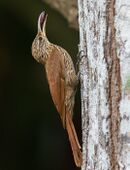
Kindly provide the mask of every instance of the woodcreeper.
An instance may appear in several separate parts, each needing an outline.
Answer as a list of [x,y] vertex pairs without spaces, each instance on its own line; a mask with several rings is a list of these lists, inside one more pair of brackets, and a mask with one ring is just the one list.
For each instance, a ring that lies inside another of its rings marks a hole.
[[74,102],[76,87],[78,83],[78,77],[75,70],[73,62],[70,56],[66,50],[61,47],[50,42],[49,41],[46,35],[46,28],[47,14],[44,10],[40,15],[38,19],[38,31],[36,36],[32,44],[32,55],[36,61],[44,65],[49,86],[53,101],[60,116],[63,124],[63,127],[67,130],[69,139],[73,154],[76,166],[80,167],[82,162],[82,154],[80,149],[81,149],[75,129],[72,119],[73,114]]

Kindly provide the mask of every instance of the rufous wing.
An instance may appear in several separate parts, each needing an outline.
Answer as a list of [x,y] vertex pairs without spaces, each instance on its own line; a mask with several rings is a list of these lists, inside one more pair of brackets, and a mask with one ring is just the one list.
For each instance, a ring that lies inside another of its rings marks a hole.
[[57,110],[59,113],[62,120],[63,125],[65,128],[65,106],[64,102],[65,98],[65,83],[64,79],[62,75],[62,67],[60,59],[58,56],[52,55],[54,56],[50,56],[45,65],[45,68],[48,82],[50,90],[50,91],[52,98]]
[[46,65],[45,63],[45,68],[48,81],[51,95],[54,103],[60,115],[63,125],[64,129],[65,127],[68,133],[69,139],[71,146],[75,162],[75,164],[79,167],[81,166],[82,160],[82,154],[80,148],[81,148],[79,143],[78,139],[73,123],[71,114],[67,109],[65,105],[65,84],[64,76],[62,75],[63,73],[63,65],[61,60],[61,56],[56,55],[56,53],[53,53],[47,60]]

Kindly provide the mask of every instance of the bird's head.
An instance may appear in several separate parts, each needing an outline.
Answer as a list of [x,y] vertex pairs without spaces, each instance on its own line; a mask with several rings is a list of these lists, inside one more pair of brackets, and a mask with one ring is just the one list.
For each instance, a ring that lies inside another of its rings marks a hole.
[[45,50],[46,52],[46,47],[48,43],[48,40],[46,36],[46,26],[47,16],[48,16],[46,12],[44,10],[40,15],[38,19],[38,29],[37,34],[32,44],[32,54],[35,59],[39,62],[40,62],[41,58],[45,57],[44,56]]

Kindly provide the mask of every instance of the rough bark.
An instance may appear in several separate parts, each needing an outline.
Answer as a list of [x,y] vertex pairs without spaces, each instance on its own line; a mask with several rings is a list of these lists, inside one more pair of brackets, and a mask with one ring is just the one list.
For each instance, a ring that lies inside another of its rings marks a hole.
[[75,0],[52,0],[54,1],[50,0],[42,0],[45,2],[50,5],[50,6],[58,11],[66,18],[68,22],[70,27],[72,27],[76,29],[78,29],[78,19],[77,21],[78,16],[77,5],[77,1]]
[[120,104],[120,135],[119,137],[120,141],[119,150],[118,161],[120,168],[120,170],[129,170],[130,168],[130,30],[130,2],[129,0],[123,1],[117,0],[115,4],[116,6],[116,13],[115,24],[116,30],[117,50],[117,54],[120,60],[120,67],[121,73],[122,87],[121,92],[122,96]]
[[[116,0],[92,0],[78,0],[80,39],[79,50],[81,59],[80,66],[81,95],[82,109],[82,113],[83,157],[83,161],[82,170],[107,170],[130,169],[130,34],[128,30],[130,30],[130,15],[128,15],[130,10],[130,2],[127,0],[122,5],[120,0],[114,1]],[[124,24],[124,29],[121,28]]]

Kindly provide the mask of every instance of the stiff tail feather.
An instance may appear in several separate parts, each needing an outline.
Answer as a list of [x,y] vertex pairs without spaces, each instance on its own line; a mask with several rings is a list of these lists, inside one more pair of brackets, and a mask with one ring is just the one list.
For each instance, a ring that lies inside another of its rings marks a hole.
[[69,139],[71,146],[74,158],[75,163],[77,167],[81,167],[82,161],[82,153],[80,149],[81,149],[78,139],[75,129],[72,119],[71,115],[69,114],[71,113],[67,113],[66,116],[66,128],[68,133]]

